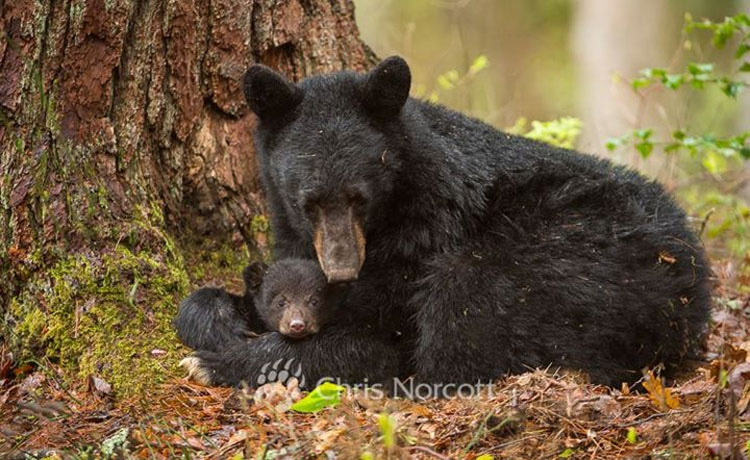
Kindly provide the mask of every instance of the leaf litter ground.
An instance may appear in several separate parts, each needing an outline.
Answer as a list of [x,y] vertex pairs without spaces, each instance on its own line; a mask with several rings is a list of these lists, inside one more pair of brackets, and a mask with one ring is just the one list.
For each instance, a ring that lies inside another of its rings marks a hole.
[[750,295],[739,293],[732,263],[717,264],[718,285],[708,350],[703,361],[691,363],[677,381],[665,383],[652,372],[645,374],[642,393],[587,384],[581,375],[540,370],[499,380],[491,396],[420,401],[372,398],[362,393],[343,394],[339,404],[311,414],[289,410],[293,403],[304,395],[292,386],[266,385],[257,393],[252,389],[208,388],[178,378],[154,388],[150,395],[115,402],[108,383],[93,377],[74,388],[65,386],[50,363],[42,363],[36,368],[15,368],[3,350],[0,362],[0,458],[259,458],[263,459],[300,458],[437,458],[441,459],[544,458],[748,458],[750,448]]

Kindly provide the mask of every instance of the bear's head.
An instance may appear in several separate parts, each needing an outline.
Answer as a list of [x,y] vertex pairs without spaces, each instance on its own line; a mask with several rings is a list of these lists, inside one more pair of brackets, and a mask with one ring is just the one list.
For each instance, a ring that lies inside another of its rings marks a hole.
[[392,195],[401,161],[394,147],[404,135],[401,126],[402,110],[408,99],[411,77],[409,67],[401,57],[390,57],[364,76],[349,72],[308,78],[296,85],[276,72],[260,64],[248,69],[244,79],[244,90],[250,108],[260,119],[256,140],[259,161],[265,178],[279,195],[269,199],[280,201],[292,227],[303,237],[313,243],[320,265],[330,283],[356,280],[365,259],[366,234],[387,212]]

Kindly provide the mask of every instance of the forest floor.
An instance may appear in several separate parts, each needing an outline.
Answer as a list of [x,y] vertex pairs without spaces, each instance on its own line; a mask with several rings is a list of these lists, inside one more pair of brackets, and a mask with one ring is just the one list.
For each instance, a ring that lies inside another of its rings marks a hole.
[[692,364],[681,377],[667,386],[651,374],[643,384],[648,390],[640,393],[585,384],[579,375],[538,370],[498,381],[491,395],[416,402],[402,399],[374,398],[355,392],[343,395],[339,404],[310,415],[289,410],[290,401],[300,396],[277,385],[261,400],[250,390],[205,387],[177,378],[154,387],[150,395],[116,401],[107,382],[92,378],[72,388],[62,383],[53,367],[18,369],[0,352],[0,458],[251,458],[255,459],[308,458],[370,459],[381,458],[495,459],[502,458],[750,458],[750,296],[737,293],[737,276],[731,262],[723,262],[714,267],[718,278],[712,328],[704,361]]

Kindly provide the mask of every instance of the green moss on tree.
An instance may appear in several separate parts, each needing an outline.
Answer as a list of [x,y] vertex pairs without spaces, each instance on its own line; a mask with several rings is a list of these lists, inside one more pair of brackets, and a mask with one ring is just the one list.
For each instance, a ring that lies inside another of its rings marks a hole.
[[123,238],[117,243],[98,252],[90,249],[61,257],[51,268],[32,277],[19,296],[11,300],[4,327],[9,342],[22,360],[37,360],[42,356],[59,365],[66,375],[74,379],[97,375],[108,381],[120,396],[141,392],[178,373],[176,364],[187,350],[180,346],[170,325],[179,301],[187,294],[190,284],[184,260],[171,238],[160,229],[163,224],[160,214],[153,209],[140,209],[139,218],[122,229]]

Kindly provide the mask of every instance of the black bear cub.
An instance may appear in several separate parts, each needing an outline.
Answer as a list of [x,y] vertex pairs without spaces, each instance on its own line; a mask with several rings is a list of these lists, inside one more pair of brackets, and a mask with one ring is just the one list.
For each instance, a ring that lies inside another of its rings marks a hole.
[[195,350],[219,351],[263,332],[276,331],[290,338],[299,339],[318,332],[331,317],[333,307],[328,298],[326,278],[316,261],[290,258],[279,261],[268,267],[261,263],[253,263],[244,269],[243,275],[246,291],[242,296],[231,294],[222,289],[210,287],[199,289],[182,302],[174,322],[180,340],[186,345]]
[[272,265],[264,276],[260,294],[256,305],[257,313],[269,330],[276,331],[290,338],[302,338],[315,333],[331,318],[332,307],[326,298],[327,279],[316,261],[297,259],[284,259]]

